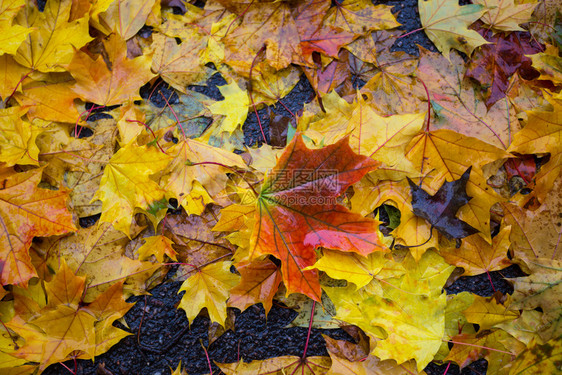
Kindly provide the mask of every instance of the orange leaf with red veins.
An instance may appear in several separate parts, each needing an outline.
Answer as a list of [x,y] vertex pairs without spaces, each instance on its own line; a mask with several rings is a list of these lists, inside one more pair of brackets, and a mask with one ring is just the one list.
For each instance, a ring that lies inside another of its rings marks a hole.
[[449,246],[443,246],[440,253],[449,264],[464,268],[464,275],[476,275],[488,272],[503,269],[513,263],[508,259],[507,253],[511,243],[509,237],[511,230],[511,226],[504,226],[501,230],[492,240],[491,245],[478,234],[471,235],[463,240],[459,249],[453,245]]
[[[83,300],[86,278],[75,275],[63,259],[60,268],[52,281],[44,284],[45,293],[39,284],[35,291],[39,291],[41,299],[46,297],[48,303],[44,305],[34,305],[35,309],[28,314],[17,314],[6,325],[26,341],[11,355],[33,362],[38,362],[41,370],[54,363],[68,359],[73,352],[81,358],[90,359],[103,352],[129,334],[111,325],[115,320],[122,317],[133,305],[125,302],[123,295],[123,282],[116,283],[86,307]],[[28,303],[28,299],[21,293],[14,293],[14,303]]]
[[268,259],[256,260],[250,263],[246,262],[236,265],[237,270],[241,273],[241,280],[239,284],[230,290],[230,297],[228,303],[229,306],[236,307],[243,311],[250,306],[258,303],[262,303],[265,310],[266,314],[271,310],[273,297],[276,293],[282,278],[278,268],[273,262]]
[[345,138],[332,145],[319,149],[307,149],[301,136],[297,135],[287,147],[274,168],[267,177],[257,198],[256,222],[251,236],[250,257],[255,258],[265,254],[270,254],[280,259],[282,263],[281,269],[288,294],[299,292],[319,302],[321,293],[317,270],[302,270],[313,265],[317,258],[315,250],[319,246],[342,251],[353,251],[365,256],[374,251],[386,251],[377,235],[378,222],[354,213],[336,202],[336,198],[350,186],[379,165],[376,161],[353,152]]
[[127,59],[127,50],[125,41],[113,33],[104,44],[112,67],[108,67],[101,56],[97,56],[95,60],[82,51],[77,51],[68,67],[76,82],[72,90],[83,99],[97,104],[109,106],[121,104],[130,98],[134,100],[140,99],[139,88],[155,76],[151,71],[151,58],[147,56],[140,56],[133,59]]
[[36,187],[41,180],[41,170],[34,170],[23,173],[16,173],[3,177],[0,183],[0,248],[1,270],[0,281],[3,285],[10,284],[20,284],[27,285],[28,280],[37,275],[30,258],[28,251],[33,237],[42,236],[58,235],[75,231],[71,213],[67,209],[66,202],[68,198],[68,191],[64,189],[53,191]]
[[220,1],[229,9],[242,18],[242,27],[235,28],[225,39],[225,44],[234,56],[227,57],[228,60],[234,60],[251,61],[263,47],[267,46],[265,56],[270,65],[276,69],[282,69],[301,59],[302,51],[300,45],[300,39],[291,7],[287,2],[252,2],[248,4],[227,4],[231,1]]

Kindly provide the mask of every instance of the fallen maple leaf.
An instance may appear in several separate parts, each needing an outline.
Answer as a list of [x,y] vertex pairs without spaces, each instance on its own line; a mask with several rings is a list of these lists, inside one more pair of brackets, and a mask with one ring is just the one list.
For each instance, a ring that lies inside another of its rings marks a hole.
[[559,362],[562,357],[562,339],[560,336],[540,345],[537,341],[531,342],[524,351],[520,353],[514,361],[507,366],[510,374],[515,374],[534,373],[538,374],[555,373],[559,370]]
[[243,311],[250,306],[261,302],[267,315],[273,305],[273,299],[282,280],[282,277],[278,266],[268,259],[263,260],[258,260],[248,263],[237,263],[236,267],[241,276],[241,280],[239,284],[230,290],[230,297],[228,303],[229,306],[236,307]]
[[[490,109],[496,102],[505,97],[512,76],[517,72],[528,79],[534,78],[536,72],[531,66],[531,58],[525,55],[531,55],[541,51],[541,46],[536,43],[531,35],[527,33],[517,32],[512,32],[508,34],[501,33],[487,36],[487,40],[491,43],[482,46],[476,51],[468,66],[466,73],[466,77],[471,77],[479,82],[484,92],[483,94],[487,108]],[[485,36],[488,30],[479,27],[478,31]]]
[[6,109],[0,109],[0,160],[7,166],[13,166],[17,164],[24,165],[38,165],[38,158],[39,150],[36,143],[37,136],[42,132],[41,128],[21,117],[28,111],[24,108],[16,107]]
[[298,292],[306,295],[315,300],[320,301],[320,288],[317,271],[304,271],[303,269],[314,264],[316,257],[314,249],[320,246],[343,251],[353,251],[365,255],[377,250],[386,251],[376,234],[377,222],[351,212],[336,202],[335,198],[344,192],[349,186],[378,165],[374,160],[356,154],[349,148],[347,137],[333,145],[317,150],[307,149],[300,135],[294,138],[280,158],[276,166],[267,177],[257,198],[256,222],[251,237],[250,257],[254,258],[266,254],[274,255],[281,260],[283,278],[288,294]]
[[25,5],[25,0],[18,0],[14,1],[3,1],[0,7],[0,54],[8,53],[14,55],[27,36],[32,30],[31,28],[27,28],[20,25],[12,25],[13,21],[17,14]]
[[63,72],[67,64],[72,60],[76,48],[80,48],[92,39],[88,31],[88,17],[84,17],[69,22],[72,0],[49,0],[46,5],[44,11],[40,12],[36,6],[27,6],[16,18],[16,23],[27,28],[33,28],[33,30],[22,44],[14,57],[17,62],[26,67],[44,72]]
[[165,191],[154,181],[148,177],[165,168],[171,160],[172,156],[162,153],[157,147],[137,146],[130,144],[116,152],[104,170],[104,174],[101,180],[99,189],[94,196],[93,200],[98,199],[102,201],[102,210],[101,222],[113,223],[114,227],[129,235],[133,211],[139,208],[151,213],[151,218],[157,222],[162,219],[167,205],[163,202]]
[[[65,360],[74,352],[82,358],[91,358],[103,352],[129,334],[111,325],[115,320],[123,316],[133,305],[125,302],[122,292],[123,282],[114,285],[89,305],[84,306],[82,300],[85,284],[85,278],[75,275],[63,259],[60,268],[52,281],[45,283],[45,293],[42,289],[44,303],[27,306],[28,311],[20,309],[17,315],[5,324],[11,329],[22,337],[26,341],[19,349],[10,355],[32,362],[38,362],[39,371],[44,370],[50,364]],[[24,295],[15,294],[15,303],[26,303]]]
[[462,333],[453,337],[451,340],[454,344],[450,352],[445,359],[448,361],[453,361],[463,368],[481,358],[485,358],[489,362],[488,371],[496,374],[500,368],[511,362],[516,354],[524,349],[524,345],[504,331],[499,329],[493,329],[491,330],[482,330],[476,333]]
[[176,251],[172,248],[173,241],[168,238],[161,235],[158,235],[145,238],[145,243],[138,250],[140,260],[145,260],[149,258],[153,255],[158,262],[162,263],[164,260],[164,255],[166,255],[173,260],[177,261],[176,256]]
[[331,361],[329,357],[320,356],[306,357],[305,359],[295,356],[285,356],[258,361],[258,360],[247,363],[242,360],[234,363],[219,363],[218,365],[223,372],[228,375],[281,375],[294,373],[298,373],[304,375],[316,375],[324,373],[330,366]]
[[475,295],[472,304],[463,312],[468,322],[478,324],[481,330],[491,329],[495,325],[514,320],[519,317],[519,312],[510,309],[511,299],[509,295],[504,303],[497,301],[494,296],[490,297],[483,297]]
[[539,326],[537,327],[539,336],[545,341],[558,337],[562,334],[562,308],[560,299],[562,283],[562,262],[555,260],[542,258],[538,258],[527,262],[528,267],[531,272],[531,276],[514,278],[514,286],[513,303],[510,309],[517,309],[530,310],[540,308],[542,313]]
[[449,130],[441,129],[435,131],[425,132],[413,138],[406,150],[406,157],[410,159],[422,175],[433,176],[432,180],[425,178],[422,183],[430,193],[435,193],[447,181],[457,180],[465,173],[467,168],[471,167],[471,175],[466,184],[466,193],[473,198],[465,205],[460,208],[459,219],[466,222],[471,226],[481,232],[486,240],[490,242],[490,207],[503,199],[491,188],[487,185],[483,170],[477,164],[481,165],[492,162],[507,156],[506,152],[491,145],[474,138],[467,137]]
[[186,291],[178,306],[184,310],[191,325],[195,318],[203,308],[207,308],[211,321],[216,322],[224,326],[226,318],[226,304],[229,294],[229,290],[235,286],[239,280],[239,276],[230,272],[231,262],[227,261],[212,264],[196,270],[194,274],[184,281],[178,292]]
[[449,182],[445,182],[433,196],[429,194],[408,178],[412,196],[412,205],[414,214],[423,218],[429,222],[435,228],[450,239],[460,239],[479,232],[479,231],[455,216],[458,210],[470,201],[471,197],[466,194],[466,184],[469,178],[471,166],[461,176],[459,179]]
[[488,109],[485,102],[480,99],[475,88],[462,78],[465,76],[465,64],[461,56],[456,53],[451,54],[448,60],[439,54],[420,49],[420,58],[416,74],[421,84],[426,86],[429,92],[429,98],[425,97],[421,101],[427,109],[427,101],[430,101],[433,112],[430,125],[432,129],[449,129],[466,136],[473,137],[500,148],[507,149],[515,134],[521,127],[515,109],[505,101],[500,101]]
[[519,25],[529,21],[534,10],[537,6],[539,2],[531,1],[523,3],[514,4],[514,0],[475,0],[474,4],[485,6],[488,10],[481,18],[484,23],[492,27],[493,29],[503,31],[524,31]]
[[[133,37],[147,22],[148,17],[156,3],[156,0],[116,0],[111,2],[104,12],[99,15],[99,21],[106,27],[103,31],[111,32],[116,31],[124,41]],[[157,11],[160,10],[158,5]]]
[[153,37],[153,42],[152,46],[155,50],[152,62],[152,71],[160,75],[161,78],[178,90],[185,92],[186,88],[189,84],[196,84],[201,82],[207,75],[203,66],[199,63],[204,47],[195,35],[189,38],[185,38],[179,46],[175,39],[162,34],[155,34]]
[[407,272],[402,276],[386,278],[382,282],[374,281],[366,287],[356,291],[352,285],[342,288],[325,288],[326,292],[338,310],[335,318],[357,325],[378,342],[372,353],[383,360],[393,359],[400,363],[415,359],[419,372],[430,362],[441,346],[444,333],[446,297],[441,289],[454,267],[447,265],[442,258],[432,251],[424,253],[420,262],[416,262],[412,256],[406,258],[404,266]]
[[459,248],[446,246],[443,246],[440,253],[448,262],[464,269],[463,275],[476,275],[488,272],[499,270],[509,266],[511,262],[508,257],[508,250],[511,243],[509,238],[511,230],[509,225],[503,227],[497,235],[493,237],[491,246],[480,234],[475,234],[467,237],[463,240]]
[[420,18],[423,28],[429,38],[443,54],[447,59],[452,48],[458,49],[470,56],[475,48],[483,44],[487,43],[476,31],[468,29],[468,26],[480,18],[486,11],[484,7],[474,4],[459,6],[457,2],[446,0],[419,0],[418,3]]
[[221,124],[222,130],[231,133],[245,122],[248,112],[248,108],[250,101],[247,93],[245,90],[241,90],[235,82],[228,85],[218,87],[221,93],[224,97],[224,100],[213,104],[208,108],[214,115],[222,115],[226,116]]
[[64,189],[53,191],[36,187],[41,179],[41,169],[22,173],[4,172],[2,176],[2,189],[0,189],[0,221],[1,225],[0,236],[0,251],[2,262],[0,280],[2,285],[15,284],[27,285],[28,280],[37,275],[32,263],[28,251],[34,236],[44,236],[57,235],[75,231],[71,213],[67,210],[68,191]]
[[[87,228],[81,228],[71,235],[62,237],[53,237],[33,244],[33,250],[49,270],[57,267],[61,259],[65,259],[69,268],[79,276],[87,277],[88,283],[85,288],[83,299],[86,302],[91,302],[113,285],[123,280],[128,281],[123,291],[127,297],[134,293],[138,294],[146,290],[145,282],[154,272],[158,267],[152,263],[133,259],[125,254],[127,245],[130,241],[128,236],[107,223],[103,223]],[[136,236],[142,229],[134,225],[131,232],[131,236]]]
[[74,55],[68,66],[76,82],[72,89],[77,95],[86,100],[97,104],[109,106],[123,103],[128,99],[140,99],[138,91],[140,87],[150,80],[154,76],[150,69],[151,57],[143,55],[132,59],[128,59],[125,41],[116,34],[112,34],[104,45],[111,65],[109,67],[102,57],[97,55],[94,59],[82,51],[77,51]]

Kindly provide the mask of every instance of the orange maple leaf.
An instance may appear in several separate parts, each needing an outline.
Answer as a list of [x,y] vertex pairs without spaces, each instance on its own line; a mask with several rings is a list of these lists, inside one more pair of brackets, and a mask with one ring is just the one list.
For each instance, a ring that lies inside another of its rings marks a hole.
[[267,178],[257,199],[256,222],[251,238],[250,257],[254,258],[264,254],[271,254],[280,259],[282,263],[281,269],[288,294],[298,292],[320,302],[321,293],[317,270],[302,270],[314,264],[317,258],[314,249],[321,246],[342,251],[352,251],[365,255],[377,250],[385,250],[376,233],[378,222],[354,213],[336,202],[336,198],[340,195],[352,184],[377,167],[379,163],[365,156],[358,155],[351,150],[347,138],[325,148],[314,150],[308,149],[299,134],[290,143]]
[[58,235],[75,231],[71,213],[67,209],[66,203],[69,192],[64,189],[53,191],[36,187],[41,180],[42,169],[21,173],[0,173],[0,260],[0,281],[3,285],[10,284],[21,284],[25,287],[29,279],[37,275],[30,258],[28,251],[34,236],[43,236]]

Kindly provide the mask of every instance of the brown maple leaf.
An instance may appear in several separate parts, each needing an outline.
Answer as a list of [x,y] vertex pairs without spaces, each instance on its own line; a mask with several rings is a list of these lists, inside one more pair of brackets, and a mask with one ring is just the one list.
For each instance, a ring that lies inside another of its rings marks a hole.
[[477,30],[492,44],[487,44],[480,47],[475,53],[468,66],[466,76],[474,79],[480,83],[485,101],[486,107],[489,109],[499,100],[505,97],[508,90],[511,77],[517,72],[525,79],[534,79],[539,76],[538,72],[531,66],[531,59],[526,56],[540,52],[542,48],[533,38],[528,32],[517,32],[493,34],[486,29],[481,28]]

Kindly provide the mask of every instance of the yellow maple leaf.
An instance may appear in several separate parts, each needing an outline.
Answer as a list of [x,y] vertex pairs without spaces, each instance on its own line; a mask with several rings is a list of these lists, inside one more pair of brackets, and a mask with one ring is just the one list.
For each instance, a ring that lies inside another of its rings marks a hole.
[[8,166],[12,166],[16,164],[27,165],[39,165],[39,150],[36,144],[36,138],[43,130],[21,117],[27,112],[27,109],[19,107],[12,107],[7,109],[0,109],[0,162],[4,162]]
[[187,317],[191,324],[202,308],[207,308],[211,321],[216,322],[224,326],[226,318],[226,304],[229,294],[229,290],[235,286],[239,280],[239,276],[230,272],[231,262],[225,261],[209,265],[200,269],[193,275],[186,279],[178,292],[186,291],[180,302],[178,307],[183,309],[186,313]]
[[158,172],[166,167],[171,160],[172,156],[162,153],[157,147],[141,146],[141,147],[130,144],[115,153],[104,170],[99,189],[94,196],[92,200],[102,200],[102,215],[99,221],[111,223],[118,229],[129,235],[133,212],[138,208],[150,213],[149,217],[156,223],[163,218],[162,210],[167,208],[167,204],[161,205],[166,192],[155,182],[149,176]]
[[469,30],[468,26],[480,18],[487,11],[484,7],[474,4],[459,6],[457,1],[452,0],[419,0],[418,3],[420,18],[423,28],[429,38],[443,54],[448,59],[451,48],[459,50],[470,56],[475,48],[487,42],[479,33],[473,30]]
[[177,262],[177,255],[176,251],[172,248],[173,242],[172,240],[166,237],[161,235],[146,237],[145,242],[138,250],[140,260],[145,260],[149,258],[154,255],[158,262],[163,262],[165,254],[166,255]]
[[123,40],[127,40],[133,37],[145,24],[150,13],[155,3],[155,0],[113,0],[103,13],[99,14],[100,23],[108,27],[104,31],[115,31]]
[[511,297],[507,294],[507,299],[505,303],[500,303],[493,297],[482,297],[475,294],[473,302],[464,312],[468,322],[478,324],[482,330],[487,330],[498,324],[511,321],[519,317],[519,312],[510,310],[509,306],[511,303]]
[[519,26],[519,25],[529,21],[534,10],[539,3],[535,1],[522,4],[514,4],[514,0],[475,0],[474,4],[483,5],[488,11],[480,18],[484,23],[491,26],[493,29],[501,31],[526,31]]
[[371,253],[366,257],[353,253],[348,254],[333,250],[324,250],[323,255],[314,265],[305,269],[306,270],[315,268],[325,272],[332,278],[346,280],[353,283],[359,289],[369,284],[384,267],[388,263],[384,253],[379,252]]
[[15,60],[24,66],[44,72],[62,72],[73,57],[76,48],[80,48],[93,39],[89,36],[88,27],[88,16],[69,22],[70,12],[72,4],[72,0],[49,0],[46,5],[44,11],[40,13],[36,6],[30,5],[26,6],[24,11],[17,16],[16,23],[25,27],[34,29],[22,44],[15,55]]
[[232,134],[235,130],[245,122],[248,112],[248,107],[250,103],[247,91],[240,89],[236,82],[233,83],[223,86],[218,87],[225,99],[209,106],[209,110],[216,115],[224,115],[225,117],[222,121],[222,130]]

